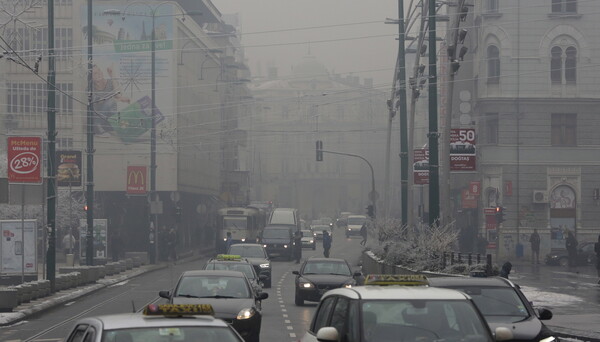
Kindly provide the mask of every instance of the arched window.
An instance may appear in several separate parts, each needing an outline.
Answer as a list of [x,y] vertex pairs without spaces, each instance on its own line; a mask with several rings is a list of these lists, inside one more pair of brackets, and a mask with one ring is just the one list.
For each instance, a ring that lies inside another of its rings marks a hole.
[[576,72],[577,62],[577,48],[571,46],[566,49],[565,70],[565,80],[567,84],[575,84],[577,76]]
[[499,83],[500,79],[500,56],[498,47],[494,45],[489,45],[487,49],[487,54],[488,76],[488,83]]
[[562,50],[560,47],[556,46],[551,49],[551,79],[552,83],[558,83],[558,84],[562,83]]
[[551,50],[550,72],[551,82],[554,84],[563,84],[563,79],[566,84],[575,84],[577,80],[577,48],[571,45],[563,46],[553,46]]

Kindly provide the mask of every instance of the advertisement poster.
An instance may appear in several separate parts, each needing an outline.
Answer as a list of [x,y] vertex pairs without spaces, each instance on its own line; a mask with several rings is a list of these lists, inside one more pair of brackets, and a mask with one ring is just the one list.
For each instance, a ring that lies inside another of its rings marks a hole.
[[450,171],[476,171],[476,146],[475,129],[452,129],[450,136],[450,149],[449,153],[450,157]]
[[[165,133],[175,129],[174,115],[167,115],[169,119],[164,118],[163,112],[173,111],[175,107],[173,92],[163,90],[173,88],[176,60],[173,48],[173,22],[177,19],[172,5],[152,6],[145,4],[131,3],[127,6],[111,5],[93,5],[94,63],[92,74],[94,91],[93,98],[95,114],[93,131],[96,136],[108,142],[131,145],[138,143],[145,143],[149,142],[153,116],[157,129]],[[85,37],[87,33],[87,6],[81,6],[82,29]],[[155,72],[152,76],[152,33],[154,29],[156,40],[154,45],[155,65]],[[153,75],[155,80],[156,108],[152,109],[152,81]]]
[[127,166],[127,174],[126,193],[132,195],[145,195],[147,191],[147,166]]
[[414,152],[414,161],[413,168],[414,180],[414,184],[429,184],[429,149],[415,149]]
[[23,260],[24,262],[24,273],[29,274],[37,274],[37,250],[36,246],[37,238],[37,220],[28,219],[24,221],[24,237],[22,227],[23,222],[20,220],[4,220],[0,221],[0,229],[2,233],[2,241],[0,245],[1,253],[1,268],[0,272],[3,274],[23,274]]
[[56,158],[57,171],[56,176],[56,185],[60,187],[82,187],[82,182],[81,173],[82,167],[82,155],[81,151],[56,151]]
[[7,142],[8,172],[8,182],[12,184],[17,183],[21,183],[42,184],[42,175],[41,171],[42,163],[42,139],[39,137],[18,137],[8,137]]
[[[107,259],[107,244],[108,228],[107,219],[94,219],[93,234],[94,259]],[[87,242],[86,243],[87,229],[87,223],[86,219],[80,219],[80,260],[85,260],[86,256]]]

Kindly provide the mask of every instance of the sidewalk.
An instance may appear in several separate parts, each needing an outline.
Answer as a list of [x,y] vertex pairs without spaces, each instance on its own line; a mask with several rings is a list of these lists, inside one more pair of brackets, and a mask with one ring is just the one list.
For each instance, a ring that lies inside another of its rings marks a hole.
[[[57,292],[51,295],[19,305],[11,312],[0,312],[0,327],[13,324],[25,319],[30,316],[41,312],[89,294],[109,286],[138,276],[145,273],[161,269],[168,268],[169,262],[162,262],[157,264],[144,265],[127,271],[100,279],[96,283],[86,285]],[[213,254],[213,249],[207,249],[196,253],[190,252],[176,262],[189,262]],[[61,266],[65,266],[65,264],[58,264],[57,269]]]

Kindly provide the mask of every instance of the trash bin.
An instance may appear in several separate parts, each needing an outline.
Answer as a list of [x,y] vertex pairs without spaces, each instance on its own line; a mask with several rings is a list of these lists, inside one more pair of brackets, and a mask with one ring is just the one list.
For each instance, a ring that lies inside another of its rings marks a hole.
[[524,255],[524,245],[520,243],[516,244],[516,257],[519,258],[523,257]]
[[69,266],[74,266],[74,254],[66,254],[66,265]]

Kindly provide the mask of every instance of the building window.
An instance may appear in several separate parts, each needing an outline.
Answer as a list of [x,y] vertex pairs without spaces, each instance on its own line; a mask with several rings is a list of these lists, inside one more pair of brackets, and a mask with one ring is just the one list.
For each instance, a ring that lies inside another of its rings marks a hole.
[[554,46],[551,50],[551,60],[550,64],[551,70],[550,69],[551,82],[554,84],[562,84],[563,80],[568,84],[576,84],[577,76],[577,48],[573,46],[569,46],[564,49],[558,46]]
[[562,84],[562,49],[556,46],[551,49],[551,82],[553,83]]
[[576,125],[577,118],[576,114],[562,114],[553,113],[551,116],[551,146],[576,146],[576,133],[577,123]]
[[494,45],[490,45],[487,49],[488,79],[487,77],[488,83],[498,84],[500,80],[500,56],[498,47]]
[[499,7],[498,0],[487,0],[487,9],[489,13],[497,13],[499,9]]
[[552,0],[552,13],[577,13],[577,0]]
[[[13,82],[7,82],[7,88],[6,107],[9,114],[13,114],[14,117],[21,119],[23,128],[37,128],[42,127],[45,121],[44,116],[47,110],[47,91],[45,83]],[[56,92],[56,109],[59,116],[59,120],[68,117],[66,124],[72,122],[73,106],[73,98],[69,95],[73,93],[73,83],[57,83],[56,87],[59,91]]]
[[493,145],[498,144],[498,138],[499,126],[498,113],[486,113],[484,119],[484,129],[485,135],[483,138],[484,143]]

